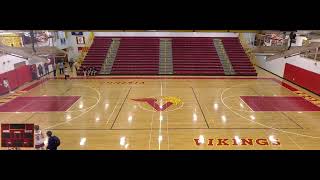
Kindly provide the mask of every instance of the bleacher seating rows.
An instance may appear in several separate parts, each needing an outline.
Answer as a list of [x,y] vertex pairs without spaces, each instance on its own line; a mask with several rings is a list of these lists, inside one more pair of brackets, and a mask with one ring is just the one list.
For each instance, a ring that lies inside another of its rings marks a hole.
[[112,41],[112,39],[107,37],[95,37],[93,42],[90,48],[89,49],[87,54],[77,73],[79,75],[83,75],[83,68],[86,67],[84,68],[94,67],[99,72],[103,64],[106,57],[107,53]]
[[[218,55],[214,46],[212,38],[194,37],[176,37],[171,38],[172,44],[173,74],[180,75],[225,75]],[[150,37],[122,37],[120,40],[120,45],[110,74],[118,74],[129,75],[142,74],[157,75],[159,70],[160,38]],[[230,61],[237,75],[251,75],[256,76],[257,74],[247,55],[246,55],[242,46],[238,38],[224,37],[219,39],[221,39]],[[82,73],[82,67],[95,67],[100,70],[108,52],[113,37],[95,37],[94,41],[87,54],[78,73],[80,76]]]
[[221,38],[226,52],[232,65],[234,70],[236,73],[236,75],[252,75],[256,76],[257,75],[256,71],[250,61],[250,60],[246,54],[238,38]]
[[224,75],[223,67],[222,66],[218,55],[214,47],[212,38],[172,38],[172,46],[173,66],[174,74],[185,75],[183,74],[190,75]]
[[159,50],[160,38],[121,38],[119,48],[112,69],[111,74],[151,74],[155,75],[158,74],[159,64]]

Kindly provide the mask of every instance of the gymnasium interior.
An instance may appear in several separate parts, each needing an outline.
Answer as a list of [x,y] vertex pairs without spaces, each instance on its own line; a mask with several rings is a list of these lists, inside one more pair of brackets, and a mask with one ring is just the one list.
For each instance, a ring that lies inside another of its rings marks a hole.
[[221,30],[217,31],[191,30],[145,30],[141,31],[119,30],[105,31],[9,30],[0,30],[0,98],[1,150],[15,149],[34,150],[34,126],[38,125],[44,135],[44,145],[49,144],[46,132],[50,131],[61,140],[58,150],[316,150],[320,149],[320,74],[319,62],[320,31],[314,30],[281,31],[277,30]]

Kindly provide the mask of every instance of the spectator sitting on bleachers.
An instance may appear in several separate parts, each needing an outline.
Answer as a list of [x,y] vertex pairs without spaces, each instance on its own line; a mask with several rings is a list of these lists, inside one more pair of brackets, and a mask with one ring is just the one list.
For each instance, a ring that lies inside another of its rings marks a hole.
[[83,75],[86,76],[87,70],[87,69],[84,65],[82,69],[83,71]]
[[87,76],[91,76],[92,74],[92,67],[89,67],[88,70],[87,74],[89,75]]
[[97,71],[95,67],[93,67],[93,76],[96,76]]

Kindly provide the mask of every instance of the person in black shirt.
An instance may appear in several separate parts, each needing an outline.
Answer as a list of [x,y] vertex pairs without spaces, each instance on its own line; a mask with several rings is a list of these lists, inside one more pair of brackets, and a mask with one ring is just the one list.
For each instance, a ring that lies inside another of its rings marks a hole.
[[43,76],[43,69],[41,64],[39,64],[38,67],[39,75],[40,77]]
[[57,149],[60,144],[60,139],[58,137],[54,136],[52,136],[52,132],[50,131],[48,131],[47,134],[48,138],[48,142],[47,149],[50,150],[57,150]]
[[288,51],[291,47],[292,43],[295,43],[296,34],[292,32],[291,32],[289,36],[290,38],[290,43],[288,49]]
[[49,66],[48,68],[49,64],[47,63],[45,63],[44,66],[45,71],[45,75],[48,75],[49,73]]

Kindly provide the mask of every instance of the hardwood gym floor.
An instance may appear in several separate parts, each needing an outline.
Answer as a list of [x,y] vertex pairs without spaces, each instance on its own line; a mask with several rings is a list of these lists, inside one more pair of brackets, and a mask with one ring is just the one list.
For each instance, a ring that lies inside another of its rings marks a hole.
[[43,131],[50,129],[61,139],[60,149],[88,149],[92,150],[99,149],[167,150],[212,149],[320,149],[320,97],[313,94],[279,78],[261,69],[257,69],[259,77],[236,77],[172,76],[168,77],[158,76],[141,76],[137,77],[119,76],[114,76],[82,79],[78,78],[68,80],[60,79],[50,79],[24,91],[15,90],[15,98],[4,101],[9,95],[1,97],[0,118],[0,123],[34,123],[40,125]]

